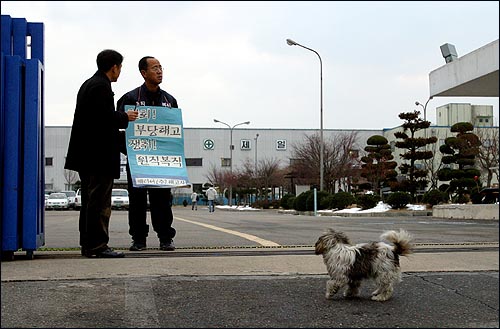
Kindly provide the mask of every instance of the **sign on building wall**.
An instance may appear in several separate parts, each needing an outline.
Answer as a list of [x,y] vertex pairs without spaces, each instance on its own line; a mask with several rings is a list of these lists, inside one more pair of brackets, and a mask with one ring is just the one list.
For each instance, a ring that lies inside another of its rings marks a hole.
[[205,139],[203,142],[203,148],[206,150],[213,150],[215,145],[214,140],[212,139]]
[[276,150],[286,150],[286,140],[276,140]]
[[136,109],[139,113],[137,120],[130,122],[126,131],[127,157],[134,187],[150,187],[164,188],[190,186],[185,162],[184,149],[184,136],[181,109],[175,108],[140,106],[125,106],[125,111]]
[[251,150],[251,144],[250,140],[245,139],[241,139],[243,140],[240,140],[240,149],[243,150]]

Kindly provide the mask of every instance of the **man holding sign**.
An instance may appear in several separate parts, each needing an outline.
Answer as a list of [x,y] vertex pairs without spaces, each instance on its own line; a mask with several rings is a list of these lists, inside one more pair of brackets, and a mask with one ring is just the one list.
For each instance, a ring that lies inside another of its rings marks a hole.
[[[160,241],[160,250],[173,251],[175,247],[173,241],[176,231],[172,226],[173,216],[171,205],[171,190],[162,186],[171,186],[167,184],[161,184],[166,180],[161,178],[135,178],[131,172],[131,160],[130,147],[133,142],[126,139],[127,146],[128,160],[126,168],[127,172],[129,196],[129,233],[133,239],[130,251],[136,251],[145,250],[149,227],[146,222],[147,210],[147,199],[149,193],[149,199],[152,225]],[[139,70],[145,81],[143,85],[127,93],[120,98],[117,103],[118,110],[126,112],[130,105],[140,108],[139,112],[143,119],[139,125],[134,128],[130,127],[135,134],[149,133],[150,136],[162,136],[171,137],[164,132],[168,130],[171,135],[175,128],[170,129],[169,125],[148,124],[149,117],[153,112],[156,118],[156,112],[180,111],[176,99],[171,95],[159,87],[163,77],[163,68],[155,57],[145,56],[139,62]],[[133,165],[139,165],[152,171],[159,168],[166,168],[172,164],[179,163],[179,156],[164,156],[152,154],[150,155],[139,155],[135,157]],[[156,150],[156,140],[151,139],[143,141],[138,138],[135,146],[148,150]],[[170,151],[162,149],[163,153]],[[127,129],[127,138],[129,133]]]

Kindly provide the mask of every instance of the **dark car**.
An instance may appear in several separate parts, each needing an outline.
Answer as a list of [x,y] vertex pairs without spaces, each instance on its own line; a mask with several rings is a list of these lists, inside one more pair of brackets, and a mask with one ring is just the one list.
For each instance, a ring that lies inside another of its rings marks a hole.
[[480,191],[481,197],[481,203],[484,204],[491,204],[498,203],[499,201],[499,188],[497,187],[491,187],[489,188],[485,188]]

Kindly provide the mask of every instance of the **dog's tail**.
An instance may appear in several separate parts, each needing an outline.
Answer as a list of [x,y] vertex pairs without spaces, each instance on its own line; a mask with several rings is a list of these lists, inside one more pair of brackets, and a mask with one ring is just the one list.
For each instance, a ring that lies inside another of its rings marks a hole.
[[412,236],[406,231],[400,228],[399,232],[393,230],[389,231],[386,231],[379,237],[383,240],[389,241],[389,242],[393,243],[395,247],[394,252],[399,255],[405,256],[413,253],[413,245],[411,244]]

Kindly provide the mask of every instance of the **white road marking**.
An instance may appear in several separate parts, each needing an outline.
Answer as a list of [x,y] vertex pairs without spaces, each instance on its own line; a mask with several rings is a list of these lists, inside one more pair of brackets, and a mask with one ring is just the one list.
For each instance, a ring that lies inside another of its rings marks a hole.
[[266,240],[253,235],[247,234],[232,230],[221,228],[213,225],[201,223],[181,218],[175,216],[175,219],[178,220],[201,226],[218,231],[238,236],[245,239],[255,242],[263,246],[274,247],[279,247],[280,245],[272,241]]
[[129,279],[125,280],[125,324],[129,327],[134,328],[160,327],[160,322],[154,297],[152,281],[151,278],[145,278],[143,279]]

